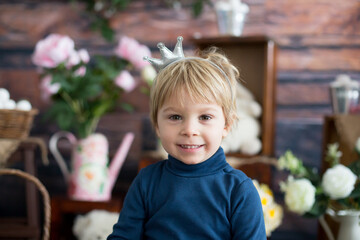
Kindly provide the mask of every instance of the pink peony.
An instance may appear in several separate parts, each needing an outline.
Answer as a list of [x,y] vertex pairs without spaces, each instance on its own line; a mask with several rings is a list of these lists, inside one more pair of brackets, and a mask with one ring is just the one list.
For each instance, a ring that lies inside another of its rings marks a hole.
[[118,56],[123,58],[127,60],[132,64],[139,70],[140,70],[146,66],[148,66],[150,63],[144,60],[142,57],[147,56],[151,57],[151,52],[149,48],[147,46],[139,44],[135,39],[124,36],[125,37],[122,37],[118,44],[117,49],[116,47],[115,52]]
[[76,70],[74,74],[76,75],[74,76],[82,76],[80,77],[85,76],[86,72],[86,67],[85,66],[81,66],[80,68]]
[[52,79],[52,78],[49,74],[41,79],[40,87],[41,91],[41,93],[43,100],[48,100],[52,95],[57,93],[58,92],[60,88],[60,84],[58,83],[51,83]]
[[81,60],[79,55],[78,52],[74,51],[71,53],[70,54],[70,55],[67,61],[66,65],[68,68],[72,68],[71,67],[76,65],[80,63]]
[[35,51],[32,57],[32,60],[34,64],[41,67],[54,68],[62,62],[66,61],[75,50],[74,47],[74,41],[67,36],[56,34],[50,34],[49,36],[41,40],[36,44]]
[[124,70],[125,71],[121,71],[119,75],[116,77],[115,81],[116,85],[123,89],[124,89],[125,92],[129,92],[133,90],[136,86],[136,82],[132,76],[128,71]]
[[90,57],[88,51],[85,49],[81,49],[77,52],[82,62],[86,64],[87,63],[90,61]]
[[78,50],[80,51],[73,51],[70,55],[67,61],[67,67],[69,67],[69,68],[78,64],[81,62],[85,63],[85,64],[89,62],[90,58],[88,53],[87,50],[83,49]]

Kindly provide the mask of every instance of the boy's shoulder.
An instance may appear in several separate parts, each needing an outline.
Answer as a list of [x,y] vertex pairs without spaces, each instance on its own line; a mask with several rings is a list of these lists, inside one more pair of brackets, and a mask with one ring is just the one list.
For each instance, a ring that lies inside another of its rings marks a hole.
[[238,182],[238,184],[242,184],[244,182],[250,180],[251,182],[251,178],[250,178],[242,171],[238,169],[236,169],[229,165],[228,167],[224,169],[225,174],[230,178],[231,178]]
[[139,173],[140,174],[144,176],[148,176],[154,174],[154,173],[158,173],[159,171],[163,170],[163,169],[165,165],[167,160],[160,160],[160,161],[153,163],[141,169]]

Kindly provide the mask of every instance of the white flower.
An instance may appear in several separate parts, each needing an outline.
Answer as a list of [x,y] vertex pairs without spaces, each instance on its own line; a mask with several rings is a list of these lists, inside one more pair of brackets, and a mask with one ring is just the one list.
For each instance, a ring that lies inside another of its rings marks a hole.
[[340,199],[348,197],[353,190],[354,189],[354,185],[357,179],[356,175],[348,168],[341,164],[338,164],[331,168],[327,169],[323,176],[322,182],[322,186],[323,188],[325,193],[332,199],[337,200],[335,199]]
[[281,170],[286,169],[290,170],[291,171],[296,171],[301,165],[301,164],[300,160],[296,157],[295,157],[291,151],[287,151],[284,155],[279,158],[278,165]]
[[285,202],[288,208],[292,211],[299,214],[303,214],[311,209],[315,201],[315,194],[316,190],[309,180],[304,178],[300,179],[294,179],[290,176],[288,179],[287,183],[283,183],[279,186],[281,186],[281,190],[285,192]]
[[154,68],[150,65],[146,66],[141,70],[141,75],[144,80],[150,85],[152,84],[157,74]]

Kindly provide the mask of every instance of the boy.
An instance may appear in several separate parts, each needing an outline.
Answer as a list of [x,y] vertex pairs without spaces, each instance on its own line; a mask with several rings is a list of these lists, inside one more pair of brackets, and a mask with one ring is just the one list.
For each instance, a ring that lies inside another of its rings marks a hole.
[[141,170],[133,182],[127,194],[118,222],[114,226],[114,230],[107,240],[122,239],[167,239],[207,240],[211,239],[224,240],[228,239],[261,240],[266,239],[262,208],[258,194],[251,180],[241,171],[233,169],[226,161],[225,155],[220,145],[223,138],[227,135],[236,119],[235,88],[237,81],[238,71],[223,55],[216,53],[214,49],[204,54],[204,58],[194,57],[184,57],[181,43],[183,38],[179,37],[174,52],[169,51],[163,44],[158,44],[163,59],[148,59],[159,72],[153,85],[151,95],[151,120],[164,148],[169,154],[168,159],[149,166]]

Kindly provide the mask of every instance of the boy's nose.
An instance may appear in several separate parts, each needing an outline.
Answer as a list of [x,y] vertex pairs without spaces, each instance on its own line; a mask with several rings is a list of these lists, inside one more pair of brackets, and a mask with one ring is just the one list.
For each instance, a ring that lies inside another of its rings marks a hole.
[[181,131],[181,135],[190,136],[194,136],[199,135],[199,132],[197,124],[195,121],[188,120],[183,123],[183,126]]

